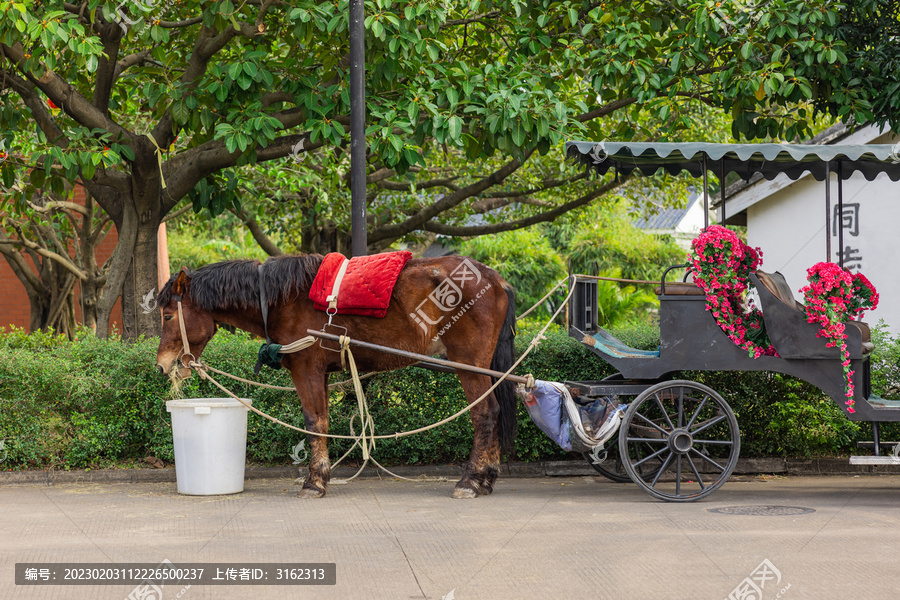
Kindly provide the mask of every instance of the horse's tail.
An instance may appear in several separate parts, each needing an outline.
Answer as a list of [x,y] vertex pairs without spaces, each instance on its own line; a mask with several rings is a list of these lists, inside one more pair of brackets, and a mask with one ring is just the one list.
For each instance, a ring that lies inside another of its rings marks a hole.
[[[516,317],[515,306],[515,291],[508,283],[503,282],[502,286],[507,295],[508,303],[506,314],[498,339],[492,359],[490,368],[496,371],[505,372],[514,364],[515,356],[514,342]],[[493,392],[499,404],[500,412],[498,421],[501,450],[505,453],[511,453],[514,449],[516,430],[516,424],[517,398],[515,392],[515,384],[505,379]]]

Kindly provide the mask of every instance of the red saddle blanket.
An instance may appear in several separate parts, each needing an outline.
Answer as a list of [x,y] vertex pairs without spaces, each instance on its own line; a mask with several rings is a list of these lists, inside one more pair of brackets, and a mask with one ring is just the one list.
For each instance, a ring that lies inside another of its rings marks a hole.
[[[351,258],[339,287],[337,301],[337,314],[361,315],[381,318],[385,316],[397,278],[412,256],[410,251],[401,251]],[[310,289],[309,297],[314,303],[316,309],[325,311],[329,307],[328,297],[332,292],[336,278],[346,257],[339,253],[329,253],[323,260]]]

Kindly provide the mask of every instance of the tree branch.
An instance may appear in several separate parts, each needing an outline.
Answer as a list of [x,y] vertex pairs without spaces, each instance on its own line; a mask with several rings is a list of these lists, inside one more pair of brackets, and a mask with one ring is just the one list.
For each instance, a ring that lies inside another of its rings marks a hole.
[[86,280],[87,276],[67,257],[51,251],[27,239],[17,240],[7,239],[0,239],[0,245],[6,244],[20,246],[29,249],[37,254],[53,260],[72,273],[82,281]]
[[[211,59],[235,37],[241,35],[250,39],[254,39],[262,35],[262,26],[258,27],[242,22],[237,22],[234,27],[228,27],[224,31],[218,32],[205,26],[201,28],[187,65],[179,81],[182,86],[182,94],[189,93],[194,89],[207,68]],[[152,130],[152,135],[160,147],[168,147],[174,140],[177,134],[177,128],[173,126],[174,122],[170,104],[163,116]]]
[[249,230],[254,239],[263,250],[270,256],[279,256],[283,255],[283,251],[267,236],[258,222],[252,217],[248,215],[242,209],[231,207],[231,212],[241,219]]
[[[230,154],[221,140],[211,140],[205,143],[178,154],[164,163],[166,175],[168,197],[164,201],[163,212],[168,212],[202,179],[213,172],[236,165],[242,153],[238,150]],[[309,133],[280,136],[274,140],[265,148],[256,147],[257,162],[283,158],[291,154],[298,143],[303,140],[304,146],[301,152],[307,152],[317,149],[325,144],[325,139],[315,143],[309,143]]]
[[461,237],[491,234],[520,229],[537,223],[551,221],[571,210],[587,204],[599,197],[617,188],[627,179],[621,176],[619,181],[612,181],[602,185],[577,199],[549,211],[518,220],[486,225],[470,226],[459,226],[447,225],[432,221],[424,223],[423,230],[444,235]]
[[525,190],[509,191],[508,192],[500,191],[488,192],[480,196],[483,198],[513,198],[531,195],[573,183],[582,179],[586,179],[589,175],[589,171],[586,170],[567,179],[557,180],[550,180],[543,182],[541,187],[533,188]]
[[114,80],[119,78],[124,71],[133,66],[143,63],[152,52],[152,48],[148,48],[139,52],[128,55],[119,60],[116,64],[114,75]]
[[40,278],[27,263],[22,255],[11,248],[12,245],[18,245],[17,240],[13,240],[7,236],[3,229],[0,229],[0,252],[5,258],[16,275],[26,288],[31,287],[31,293],[38,293],[45,288]]
[[[460,25],[466,25],[472,23],[480,22],[497,18],[501,15],[501,11],[497,10],[486,13],[477,15],[474,17],[466,19],[461,19],[449,20],[440,25],[440,29],[443,29]],[[425,25],[419,25],[420,30],[428,28]]]
[[631,97],[614,101],[585,113],[574,117],[578,122],[584,122],[605,116],[620,109],[635,103],[639,100],[635,97]]
[[553,206],[552,203],[535,199],[528,197],[518,197],[504,198],[501,197],[497,198],[486,198],[476,201],[471,205],[473,214],[482,214],[516,203],[526,204],[546,208]]
[[35,91],[36,87],[31,83],[6,70],[5,77],[10,82],[12,88],[19,94],[25,104],[31,111],[33,116],[39,127],[50,142],[64,148],[68,146],[69,141],[50,114],[48,108]]
[[444,187],[454,191],[459,190],[458,186],[453,185],[453,182],[460,178],[460,176],[454,176],[454,177],[434,179],[421,182],[411,182],[407,183],[399,182],[395,182],[384,180],[377,183],[378,187],[383,189],[397,191],[409,191],[411,183],[417,189],[427,189],[437,187]]
[[121,40],[124,34],[118,23],[105,23],[99,13],[94,27],[100,35],[104,51],[99,58],[99,63],[97,68],[95,86],[92,101],[93,105],[109,118],[109,104],[112,88],[116,78],[117,61]]
[[530,158],[536,149],[531,149],[525,153],[524,160],[514,159],[490,175],[443,197],[420,211],[415,215],[400,223],[382,226],[370,232],[368,239],[370,244],[389,238],[397,238],[422,227],[437,215],[456,206],[466,199],[502,182]]
[[189,204],[174,212],[168,213],[162,220],[162,224],[172,220],[176,219],[182,215],[192,210],[193,210],[193,205]]
[[47,213],[55,209],[64,209],[76,212],[86,217],[88,213],[85,207],[74,202],[62,201],[51,201],[42,206],[33,203],[29,201],[28,205],[38,212]]
[[35,77],[27,72],[24,67],[25,57],[20,43],[10,46],[0,45],[7,57],[30,81],[67,114],[80,124],[90,129],[98,128],[126,138],[132,139],[133,135],[118,124],[110,119],[109,116],[92,104],[71,85],[60,76],[45,66],[43,74],[39,77]]
[[157,24],[161,27],[170,29],[187,27],[198,23],[202,22],[203,18],[202,16],[198,16],[180,21],[166,21],[160,20]]

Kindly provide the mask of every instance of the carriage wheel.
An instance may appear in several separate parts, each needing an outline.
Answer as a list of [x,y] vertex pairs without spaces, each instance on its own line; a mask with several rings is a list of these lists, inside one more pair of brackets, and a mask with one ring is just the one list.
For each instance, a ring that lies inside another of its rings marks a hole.
[[[612,444],[600,453],[601,462],[595,462],[594,458],[590,452],[585,452],[581,454],[587,461],[598,473],[611,480],[618,483],[631,483],[632,479],[625,470],[619,452],[618,444]],[[663,463],[662,458],[654,461],[650,461],[638,467],[638,471],[642,479],[649,482],[655,475]]]
[[[706,386],[688,381],[667,381],[653,386],[642,393],[631,403],[624,416],[619,437],[619,455],[626,473],[651,496],[668,501],[693,501],[709,495],[724,484],[735,468],[740,451],[740,435],[737,421],[732,410],[720,395]],[[654,465],[662,462],[648,481],[643,477],[646,465]]]

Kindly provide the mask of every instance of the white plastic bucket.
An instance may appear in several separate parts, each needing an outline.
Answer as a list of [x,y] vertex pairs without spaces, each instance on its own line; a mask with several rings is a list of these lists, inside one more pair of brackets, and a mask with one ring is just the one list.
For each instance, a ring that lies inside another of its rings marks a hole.
[[247,417],[249,409],[233,398],[204,398],[166,401],[166,408],[171,414],[177,485],[177,491],[182,494],[193,495],[214,495],[239,493],[243,491],[246,453]]

